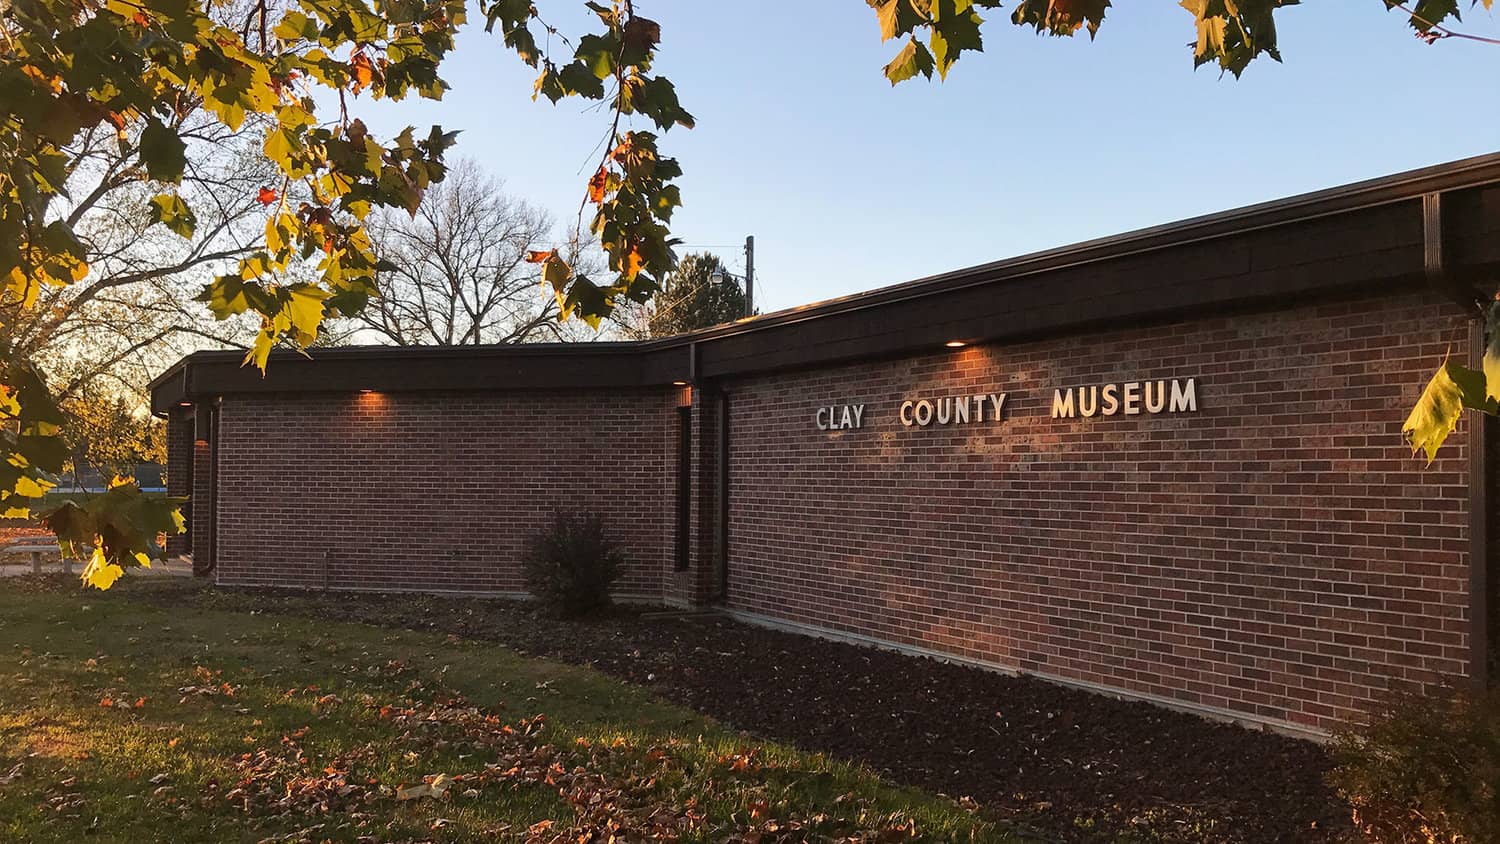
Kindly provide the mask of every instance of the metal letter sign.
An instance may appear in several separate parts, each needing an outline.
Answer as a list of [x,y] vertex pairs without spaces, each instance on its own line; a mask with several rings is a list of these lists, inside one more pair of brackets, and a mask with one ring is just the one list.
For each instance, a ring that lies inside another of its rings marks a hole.
[[[1197,378],[1130,381],[1080,387],[1058,388],[1052,392],[1051,419],[1064,419],[1192,412],[1198,411]],[[970,395],[904,399],[898,406],[897,417],[902,426],[922,428],[1004,421],[1008,393],[978,393]],[[814,424],[820,432],[862,429],[866,404],[824,404],[814,412]]]

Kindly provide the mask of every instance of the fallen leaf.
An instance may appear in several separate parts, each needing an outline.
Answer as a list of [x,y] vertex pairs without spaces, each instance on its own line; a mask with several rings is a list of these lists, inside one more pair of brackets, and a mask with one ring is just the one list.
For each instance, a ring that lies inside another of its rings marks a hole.
[[430,782],[398,789],[396,796],[398,800],[414,800],[423,798],[442,799],[452,784],[452,778],[445,774],[437,776]]
[[18,763],[7,773],[0,776],[0,786],[8,785],[20,778],[23,768],[23,764]]

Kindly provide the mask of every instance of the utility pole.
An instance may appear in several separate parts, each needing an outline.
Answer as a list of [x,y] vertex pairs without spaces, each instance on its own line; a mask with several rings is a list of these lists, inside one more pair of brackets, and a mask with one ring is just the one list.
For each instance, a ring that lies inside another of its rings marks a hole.
[[745,312],[744,316],[749,317],[754,316],[753,291],[754,267],[754,236],[747,236],[745,243],[746,266],[745,279]]

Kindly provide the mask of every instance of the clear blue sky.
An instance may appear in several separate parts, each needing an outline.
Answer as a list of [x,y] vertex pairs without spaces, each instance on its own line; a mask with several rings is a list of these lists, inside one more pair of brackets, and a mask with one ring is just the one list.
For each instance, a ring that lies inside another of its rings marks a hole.
[[[1378,0],[1335,0],[1286,9],[1279,17],[1283,64],[1259,59],[1239,80],[1191,65],[1192,18],[1171,1],[1117,3],[1096,40],[1043,38],[1009,25],[1004,9],[985,27],[986,53],[966,54],[945,83],[913,81],[892,89],[880,71],[897,46],[880,43],[874,16],[863,0],[821,0],[781,5],[789,14],[758,13],[771,4],[746,0],[636,0],[637,11],[662,23],[663,41],[656,68],[672,79],[699,126],[668,132],[662,146],[684,164],[683,202],[673,230],[691,248],[709,245],[739,269],[744,235],[757,236],[757,304],[766,312],[1073,242],[1500,149],[1500,47],[1452,39],[1427,47]],[[530,101],[533,72],[473,24],[442,73],[454,88],[443,101],[355,107],[383,135],[408,124],[463,129],[457,153],[477,159],[518,194],[568,219],[575,215],[606,124],[576,101]],[[587,25],[581,0],[536,0],[544,15],[567,28]],[[1466,14],[1465,30],[1500,35],[1500,20],[1478,8]]]

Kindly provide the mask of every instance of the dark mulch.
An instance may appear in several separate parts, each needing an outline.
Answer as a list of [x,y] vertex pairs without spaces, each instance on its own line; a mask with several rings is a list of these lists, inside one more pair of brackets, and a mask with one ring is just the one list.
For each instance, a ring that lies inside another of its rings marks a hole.
[[1267,842],[1337,840],[1348,833],[1347,809],[1323,782],[1329,757],[1313,743],[1221,724],[1139,703],[1124,702],[1040,681],[740,624],[721,617],[663,618],[624,608],[589,622],[559,622],[520,602],[407,595],[315,594],[269,590],[125,589],[151,602],[225,610],[274,612],[454,634],[501,643],[518,651],[598,668],[753,734],[865,763],[895,781],[957,797],[972,796],[992,815],[1058,840]]

